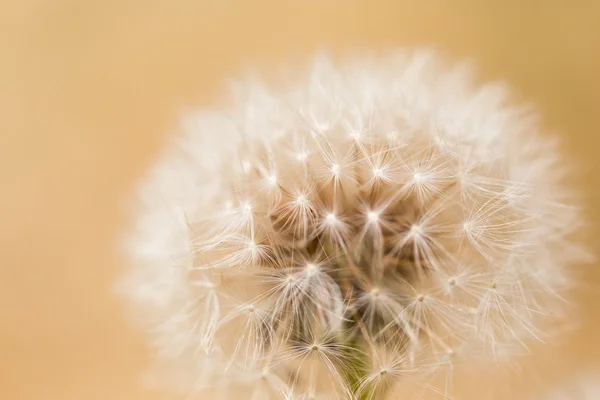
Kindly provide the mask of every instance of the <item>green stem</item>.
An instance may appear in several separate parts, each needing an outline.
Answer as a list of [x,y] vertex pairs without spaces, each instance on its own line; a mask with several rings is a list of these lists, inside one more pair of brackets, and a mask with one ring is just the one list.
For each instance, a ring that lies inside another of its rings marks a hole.
[[351,340],[346,343],[347,352],[346,357],[347,367],[344,371],[344,378],[348,387],[353,393],[356,399],[357,400],[371,400],[375,399],[376,389],[375,387],[363,386],[360,391],[362,381],[368,374],[368,366],[367,361],[359,343],[354,340]]

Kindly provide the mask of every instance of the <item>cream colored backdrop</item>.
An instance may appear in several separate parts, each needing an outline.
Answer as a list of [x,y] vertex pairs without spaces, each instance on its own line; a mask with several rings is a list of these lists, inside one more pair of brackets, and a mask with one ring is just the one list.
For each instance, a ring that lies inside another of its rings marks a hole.
[[[539,104],[548,127],[564,134],[566,150],[579,164],[592,226],[599,221],[600,170],[597,162],[600,139],[600,2],[537,0],[504,1],[260,0],[235,1],[115,0],[3,0],[0,11],[0,399],[63,400],[156,399],[160,395],[141,391],[137,380],[147,357],[141,337],[124,322],[119,302],[112,295],[109,287],[123,265],[115,250],[116,236],[125,221],[119,202],[158,151],[182,106],[207,104],[221,87],[223,77],[238,73],[244,65],[268,67],[285,61],[306,59],[317,48],[328,48],[339,54],[352,49],[381,49],[390,46],[431,44],[457,58],[472,57],[480,66],[483,79],[506,79],[524,97]],[[600,281],[593,265],[581,272],[588,283],[579,298],[583,303],[583,330],[556,351],[544,368],[551,379],[567,378],[577,365],[593,365],[600,356],[598,303],[593,286]],[[600,250],[595,236],[589,235],[594,250]],[[485,398],[473,392],[472,399]]]

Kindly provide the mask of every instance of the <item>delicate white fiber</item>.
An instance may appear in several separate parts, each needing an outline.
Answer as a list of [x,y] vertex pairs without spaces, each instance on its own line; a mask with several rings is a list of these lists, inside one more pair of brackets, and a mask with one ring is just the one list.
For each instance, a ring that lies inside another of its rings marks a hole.
[[283,399],[317,399],[380,398],[388,387],[412,374],[450,368],[458,359],[482,358],[494,361],[535,340],[546,340],[546,326],[563,318],[565,292],[570,286],[569,265],[582,259],[583,253],[570,239],[581,225],[555,138],[539,133],[536,120],[527,108],[510,106],[505,86],[497,84],[475,86],[465,65],[447,66],[431,51],[411,51],[347,62],[339,67],[325,57],[317,58],[296,85],[275,91],[252,80],[240,84],[233,105],[184,117],[177,138],[151,170],[141,186],[135,226],[126,245],[134,265],[122,286],[138,317],[145,322],[159,354],[180,388],[193,393],[212,389],[214,398]]

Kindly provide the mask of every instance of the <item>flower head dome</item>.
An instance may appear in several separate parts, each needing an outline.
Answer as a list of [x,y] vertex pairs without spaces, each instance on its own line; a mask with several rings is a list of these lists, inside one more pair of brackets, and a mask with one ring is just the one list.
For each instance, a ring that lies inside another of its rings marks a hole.
[[448,68],[431,52],[400,52],[385,58],[363,59],[338,66],[324,58],[317,59],[296,86],[275,91],[254,81],[243,83],[233,104],[185,117],[179,136],[153,168],[142,186],[136,227],[128,243],[134,266],[123,287],[146,321],[165,364],[186,371],[176,374],[187,389],[214,387],[222,398],[235,388],[243,390],[232,398],[266,399],[271,398],[341,399],[383,396],[385,389],[408,374],[450,367],[458,359],[505,357],[531,340],[543,339],[545,322],[560,317],[563,292],[569,287],[568,266],[582,254],[568,239],[579,226],[577,210],[562,182],[565,175],[554,139],[539,135],[535,119],[523,108],[510,107],[503,85],[474,86],[464,65]]

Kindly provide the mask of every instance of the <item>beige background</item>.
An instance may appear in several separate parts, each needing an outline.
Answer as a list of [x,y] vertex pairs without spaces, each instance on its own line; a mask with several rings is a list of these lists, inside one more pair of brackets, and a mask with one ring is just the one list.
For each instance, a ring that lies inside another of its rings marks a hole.
[[[316,48],[329,48],[338,53],[358,48],[382,48],[400,45],[432,44],[454,57],[470,57],[478,61],[484,79],[506,79],[526,98],[539,104],[548,127],[565,136],[565,150],[579,163],[592,227],[599,221],[600,171],[596,161],[600,142],[600,2],[578,0],[463,1],[247,0],[182,1],[166,0],[3,0],[0,8],[0,399],[154,399],[160,396],[142,391],[137,382],[147,356],[140,336],[125,323],[119,302],[112,296],[109,286],[123,266],[115,249],[116,236],[125,221],[119,203],[160,147],[179,110],[186,105],[208,103],[221,86],[222,78],[239,72],[242,65],[270,66],[287,60],[306,59]],[[550,376],[566,378],[576,365],[593,364],[600,354],[596,329],[600,321],[595,290],[599,275],[593,266],[581,270],[588,284],[581,291],[583,328],[545,364]],[[589,234],[592,248],[600,250],[595,236]]]

